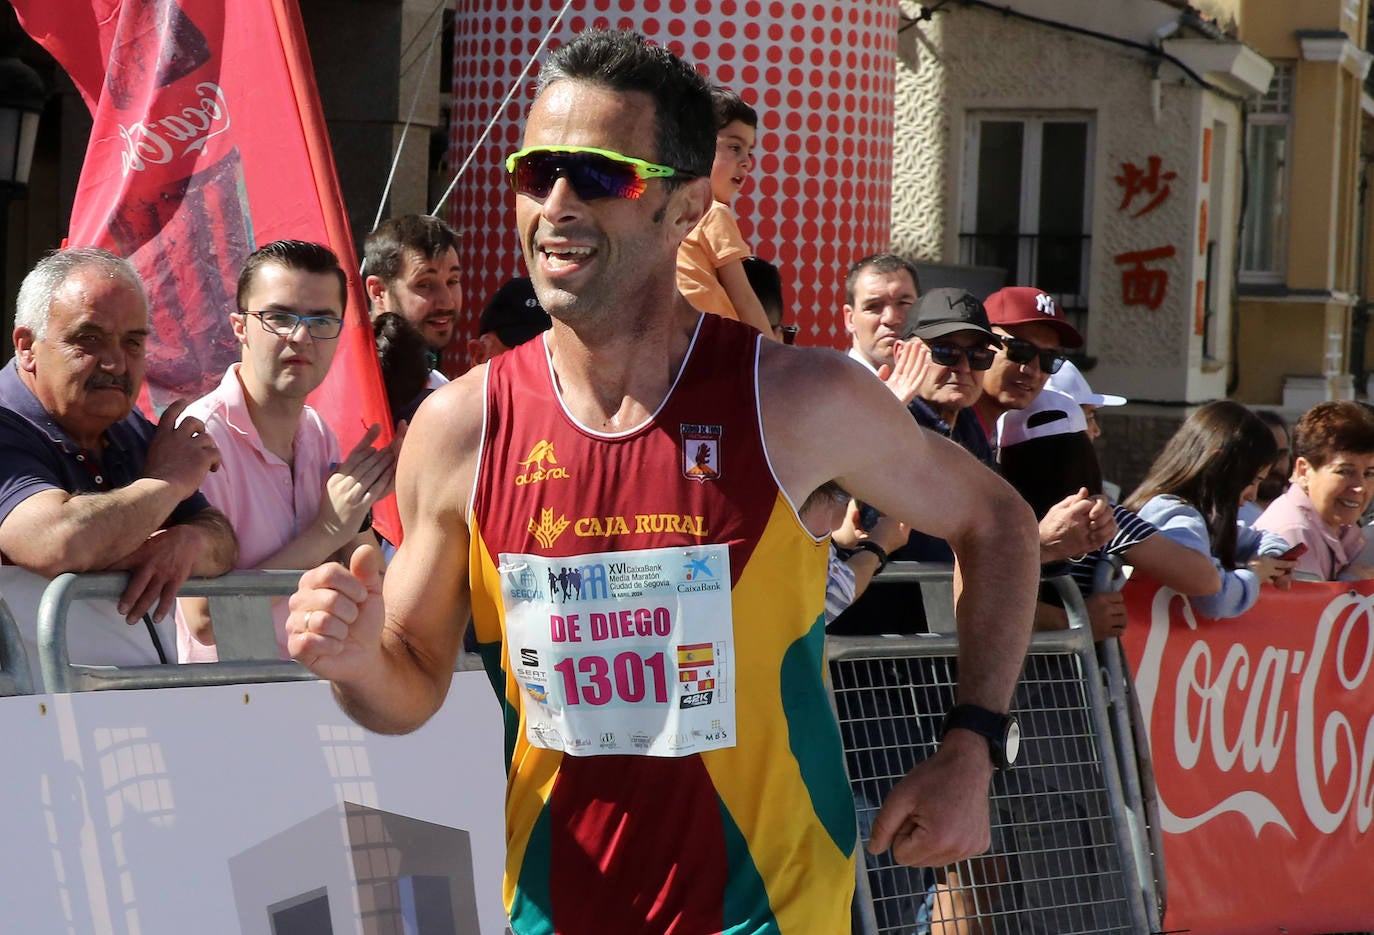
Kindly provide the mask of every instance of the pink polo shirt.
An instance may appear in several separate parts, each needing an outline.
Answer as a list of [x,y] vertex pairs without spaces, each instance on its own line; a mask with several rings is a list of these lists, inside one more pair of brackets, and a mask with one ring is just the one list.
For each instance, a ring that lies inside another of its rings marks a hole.
[[1278,534],[1291,544],[1305,543],[1309,550],[1298,559],[1294,570],[1313,574],[1325,581],[1341,580],[1348,566],[1359,558],[1365,545],[1365,532],[1355,525],[1332,528],[1321,518],[1311,500],[1297,483],[1291,483],[1282,495],[1275,499],[1254,523],[1254,528]]
[[[238,376],[239,362],[228,368],[218,387],[186,408],[185,413],[201,419],[218,447],[222,460],[219,470],[207,475],[200,488],[211,504],[226,514],[239,540],[237,570],[262,568],[262,562],[298,536],[316,517],[326,479],[340,460],[338,441],[314,409],[305,406],[293,442],[293,464],[287,464],[264,446],[252,420]],[[177,613],[179,662],[217,661],[216,647],[197,642]],[[280,655],[287,659],[285,624],[289,611],[285,597],[274,602],[274,618]]]

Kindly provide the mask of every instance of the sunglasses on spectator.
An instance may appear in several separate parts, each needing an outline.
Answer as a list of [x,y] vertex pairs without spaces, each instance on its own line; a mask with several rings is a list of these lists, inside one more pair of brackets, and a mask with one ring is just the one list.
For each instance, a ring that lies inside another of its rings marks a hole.
[[991,367],[997,351],[991,347],[974,347],[966,348],[956,345],[937,343],[928,343],[927,346],[932,360],[941,367],[956,368],[962,359],[967,359],[970,369],[974,371],[986,371]]
[[679,176],[691,177],[690,173],[607,150],[577,146],[535,146],[520,150],[507,158],[506,165],[512,187],[518,193],[542,200],[549,196],[558,178],[565,178],[582,201],[606,198],[638,199],[642,195],[651,179]]
[[304,316],[282,311],[267,310],[269,311],[247,311],[242,314],[258,318],[263,329],[268,332],[280,336],[291,336],[303,323],[312,339],[325,340],[337,338],[341,332],[343,324],[342,318],[330,315],[316,315]]
[[1026,340],[1003,335],[1001,338],[1007,359],[1019,365],[1026,365],[1038,358],[1039,368],[1043,373],[1051,375],[1058,372],[1067,358],[1063,352],[1057,349],[1042,349]]

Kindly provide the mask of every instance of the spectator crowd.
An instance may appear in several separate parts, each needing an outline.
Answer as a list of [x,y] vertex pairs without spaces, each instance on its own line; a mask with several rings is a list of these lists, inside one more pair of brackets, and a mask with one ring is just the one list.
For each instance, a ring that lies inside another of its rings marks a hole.
[[[1083,596],[1094,640],[1110,641],[1128,626],[1120,588],[1136,572],[1187,595],[1203,618],[1244,615],[1267,588],[1290,589],[1294,580],[1374,579],[1374,551],[1364,531],[1374,490],[1374,411],[1360,402],[1321,402],[1288,426],[1278,415],[1221,399],[1194,408],[1130,492],[1105,480],[1096,455],[1100,410],[1128,400],[1093,390],[1082,335],[1049,292],[1021,282],[979,296],[952,283],[924,283],[909,258],[880,252],[835,271],[836,317],[851,340],[845,356],[813,348],[789,321],[787,276],[744,239],[731,206],[755,166],[756,111],[733,92],[682,76],[679,62],[623,34],[586,35],[545,69],[522,147],[507,160],[529,275],[505,282],[479,310],[463,287],[459,233],[439,218],[404,214],[367,235],[362,273],[391,420],[345,451],[308,399],[329,373],[346,317],[348,277],[328,246],[289,239],[262,245],[245,260],[228,320],[241,355],[204,397],[172,403],[153,421],[138,409],[149,335],[148,299],[132,265],[104,249],[55,249],[28,273],[18,295],[11,362],[0,372],[0,585],[35,654],[34,609],[46,581],[63,572],[127,571],[129,583],[112,607],[88,600],[71,616],[69,644],[74,663],[121,665],[216,661],[215,624],[204,601],[175,596],[187,578],[244,569],[317,569],[273,609],[279,652],[334,680],[349,714],[382,731],[411,729],[442,695],[471,610],[475,641],[502,648],[522,617],[494,583],[525,550],[510,541],[558,536],[533,509],[502,526],[507,494],[484,486],[492,465],[542,473],[524,489],[549,490],[574,471],[579,491],[608,519],[651,512],[629,488],[657,491],[667,474],[686,492],[674,520],[706,515],[751,542],[752,553],[727,553],[741,595],[788,557],[809,572],[771,581],[778,607],[821,612],[830,634],[921,633],[931,625],[919,600],[867,588],[891,561],[960,564],[961,691],[933,766],[912,762],[888,792],[909,813],[926,801],[941,817],[883,817],[864,833],[899,862],[946,862],[987,846],[987,776],[1016,758],[1000,740],[1029,632],[1070,626],[1059,592],[1029,579],[1069,576]],[[634,819],[643,804],[630,782],[669,782],[656,757],[627,755],[626,778],[581,778],[537,745],[520,747],[511,783],[604,781]],[[758,886],[777,888],[777,913],[834,911],[758,850]],[[776,832],[773,813],[741,806],[727,780],[715,778],[711,803],[731,801],[740,839]],[[790,829],[788,843],[840,878],[845,862],[827,851],[835,827]],[[406,531],[405,543],[384,542],[372,528],[371,508],[395,492]],[[540,871],[522,845],[538,831],[528,801],[510,816],[522,846],[507,881]],[[582,815],[579,843],[632,861],[644,842],[607,839]],[[390,682],[341,657],[369,619],[371,651]],[[942,880],[932,880],[930,901],[883,921],[895,927],[938,919]],[[441,374],[442,350],[472,332],[468,374]],[[666,444],[692,437],[690,465],[658,452],[641,427],[653,423]],[[688,417],[684,387],[718,404],[711,419]],[[1067,910],[1040,914],[1041,931],[1079,931]],[[1020,820],[1068,829],[1056,847],[1076,844],[1066,813]],[[579,599],[597,584],[563,578],[562,601]],[[569,463],[575,436],[595,441],[594,455]],[[678,540],[634,540],[636,559]],[[618,883],[662,866],[616,865]],[[699,755],[752,776],[752,770],[714,750]],[[755,657],[732,663],[743,693]],[[685,885],[665,870],[664,900]],[[582,728],[610,732],[611,720],[586,719]],[[709,498],[726,489],[729,517]],[[495,675],[520,680],[504,659]],[[509,705],[534,703],[512,690]]]

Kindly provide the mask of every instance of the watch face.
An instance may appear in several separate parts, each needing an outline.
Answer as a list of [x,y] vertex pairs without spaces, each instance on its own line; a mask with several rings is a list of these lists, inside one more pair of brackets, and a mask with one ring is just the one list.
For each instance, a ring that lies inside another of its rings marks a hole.
[[1012,716],[1006,730],[1005,741],[1005,760],[1008,765],[1012,765],[1017,761],[1021,744],[1021,730],[1017,719]]

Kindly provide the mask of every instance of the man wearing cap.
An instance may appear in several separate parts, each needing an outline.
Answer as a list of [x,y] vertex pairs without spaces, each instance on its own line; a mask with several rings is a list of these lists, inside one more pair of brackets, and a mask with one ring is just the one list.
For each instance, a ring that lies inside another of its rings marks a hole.
[[[1045,386],[1050,376],[1060,370],[1066,361],[1065,350],[1083,346],[1082,335],[1066,319],[1058,303],[1047,293],[1035,287],[1011,286],[994,292],[984,303],[990,325],[1001,344],[990,367],[982,374],[982,393],[973,408],[989,441],[996,444],[998,420],[1004,413],[1028,407]],[[1105,497],[1082,494],[1067,498],[1049,511],[1040,523],[1042,563],[1050,563],[1099,548],[1116,533],[1116,525]]]
[[998,290],[986,299],[985,308],[994,333],[1001,339],[1001,346],[991,366],[982,376],[983,395],[976,404],[975,410],[989,440],[995,442],[997,419],[1006,412],[1025,408],[1044,387],[1049,376],[1059,370],[1066,358],[1065,350],[1083,347],[1083,337],[1065,318],[1060,307],[1050,295],[1035,287],[1013,286]]
[[908,406],[918,423],[952,439],[986,463],[994,463],[987,441],[971,408],[983,392],[977,375],[991,365],[1001,342],[991,328],[983,303],[966,290],[940,287],[920,298],[915,323],[909,323],[902,333],[903,341],[918,337],[914,350],[918,360],[916,396]]
[[551,327],[551,319],[539,304],[530,279],[526,277],[518,277],[508,281],[497,290],[480,315],[478,338],[468,340],[469,365],[476,366],[486,362],[506,351],[530,340]]

